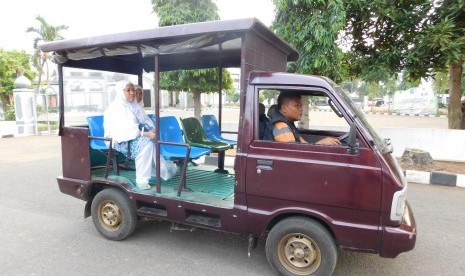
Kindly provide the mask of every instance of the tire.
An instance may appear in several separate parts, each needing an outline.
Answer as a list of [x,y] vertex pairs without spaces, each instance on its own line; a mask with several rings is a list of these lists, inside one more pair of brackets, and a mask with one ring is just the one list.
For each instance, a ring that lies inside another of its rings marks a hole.
[[266,240],[266,254],[269,264],[281,275],[331,275],[335,268],[337,261],[337,249],[334,240],[329,232],[319,223],[314,220],[302,217],[291,217],[281,221],[272,228]]
[[105,189],[98,193],[92,201],[91,212],[94,225],[101,235],[110,240],[122,240],[126,238],[134,232],[137,222],[137,216],[135,211],[131,204],[130,200],[124,192],[120,190],[111,188],[109,189]]

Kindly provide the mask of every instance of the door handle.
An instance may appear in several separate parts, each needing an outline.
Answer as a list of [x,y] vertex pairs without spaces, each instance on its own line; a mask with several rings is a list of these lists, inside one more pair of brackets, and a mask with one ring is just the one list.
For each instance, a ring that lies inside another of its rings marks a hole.
[[258,159],[257,162],[257,174],[261,174],[262,171],[268,171],[272,170],[273,162],[272,160],[266,160]]
[[273,160],[268,160],[258,159],[257,162],[257,166],[267,166],[272,167],[273,165]]

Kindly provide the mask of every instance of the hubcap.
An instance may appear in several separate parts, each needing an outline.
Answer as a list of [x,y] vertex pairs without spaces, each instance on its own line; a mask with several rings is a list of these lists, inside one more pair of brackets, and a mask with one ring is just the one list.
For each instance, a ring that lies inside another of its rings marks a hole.
[[286,269],[295,274],[300,275],[307,275],[316,271],[319,267],[321,263],[321,252],[317,244],[309,237],[303,234],[297,233],[289,234],[282,238],[278,246],[278,254],[280,261]]
[[113,202],[109,201],[106,201],[101,203],[99,210],[99,220],[104,228],[109,231],[117,231],[121,223],[122,217],[119,207]]

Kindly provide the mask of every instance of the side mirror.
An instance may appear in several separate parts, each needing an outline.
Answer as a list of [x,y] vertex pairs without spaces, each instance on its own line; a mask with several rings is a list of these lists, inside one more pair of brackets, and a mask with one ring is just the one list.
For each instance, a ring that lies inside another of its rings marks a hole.
[[348,147],[348,153],[352,155],[358,154],[359,150],[359,145],[357,139],[357,129],[355,124],[353,122],[350,126],[349,134],[347,142]]

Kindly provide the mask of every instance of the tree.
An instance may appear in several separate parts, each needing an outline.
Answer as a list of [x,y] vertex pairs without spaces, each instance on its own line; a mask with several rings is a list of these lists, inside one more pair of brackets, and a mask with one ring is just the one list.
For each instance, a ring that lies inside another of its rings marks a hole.
[[35,77],[35,73],[31,70],[30,65],[30,56],[24,51],[12,50],[14,51],[6,51],[0,48],[0,95],[2,102],[3,106],[3,110],[7,110],[7,106],[11,104],[10,98],[12,91],[14,88],[14,82],[17,76],[20,71],[24,70],[24,74],[27,78],[32,79]]
[[[334,43],[338,38],[340,31],[344,28],[345,16],[344,6],[342,0],[321,0],[317,1],[301,0],[287,1],[289,0],[274,0],[276,8],[276,16],[272,27],[277,33],[281,37],[295,47],[300,53],[299,60],[288,65],[288,71],[306,74],[325,75],[338,82],[342,81],[344,73],[343,68],[343,51]],[[302,116],[299,123],[300,127],[307,128],[309,125],[308,115],[309,111],[308,106],[309,102],[307,97],[302,97],[302,103],[303,107]]]
[[439,95],[448,93],[448,78],[449,78],[447,74],[443,72],[440,72],[435,74],[433,88],[437,95],[438,94]]
[[449,0],[436,1],[422,0],[401,1],[379,0],[354,0],[346,1],[347,21],[345,31],[345,38],[351,41],[351,55],[349,61],[352,76],[356,75],[370,81],[378,81],[403,71],[408,79],[414,79],[433,77],[435,73],[449,70],[449,90],[450,94],[449,117],[449,128],[460,129],[460,122],[463,115],[460,109],[461,85],[462,68],[465,55],[465,2]]
[[286,0],[274,0],[276,8],[276,16],[272,27],[277,33],[281,37],[296,48],[300,53],[299,61],[289,64],[289,71],[307,74],[325,75],[338,82],[342,80],[344,76],[343,55],[342,51],[335,42],[338,38],[339,34],[345,25],[345,12],[342,0],[321,0],[317,1],[299,0],[290,1]]
[[44,18],[39,15],[35,18],[40,24],[40,28],[29,27],[25,32],[32,32],[37,34],[37,36],[34,40],[33,45],[34,49],[35,49],[33,57],[33,63],[39,72],[39,76],[37,85],[36,89],[39,91],[42,76],[44,73],[44,66],[46,70],[45,74],[47,83],[49,82],[49,67],[50,53],[42,53],[38,47],[39,42],[43,42],[52,41],[63,39],[59,32],[68,29],[68,26],[62,25],[57,26],[53,26],[46,22]]
[[403,69],[402,62],[406,57],[407,53],[406,51],[419,30],[419,26],[424,19],[429,9],[428,0],[395,1],[381,0],[354,0],[350,1],[346,1],[346,6],[347,20],[344,32],[344,39],[350,42],[351,47],[350,49],[348,62],[350,66],[350,75],[360,77],[364,80],[371,82],[378,81],[382,81],[395,75]]
[[[159,21],[159,26],[166,26],[220,19],[217,13],[217,6],[209,0],[152,0],[153,10],[158,15]],[[201,111],[200,97],[203,92],[209,92],[218,91],[218,70],[214,69],[206,70],[186,70],[170,72],[163,72],[160,77],[160,87],[164,89],[181,91],[182,90],[187,90],[193,93],[194,103],[194,116],[200,119]],[[223,88],[227,90],[232,88],[232,79],[227,70],[223,69],[223,75],[222,82]]]
[[450,129],[458,129],[462,128],[461,123],[465,115],[461,109],[462,83],[463,68],[465,59],[465,1],[461,1],[444,0],[437,2],[432,8],[436,11],[428,17],[420,34],[414,42],[414,51],[411,51],[408,61],[410,74],[415,78],[423,74],[422,68],[417,68],[418,63],[427,65],[430,71],[443,72],[447,69],[449,76],[449,92],[448,121]]

